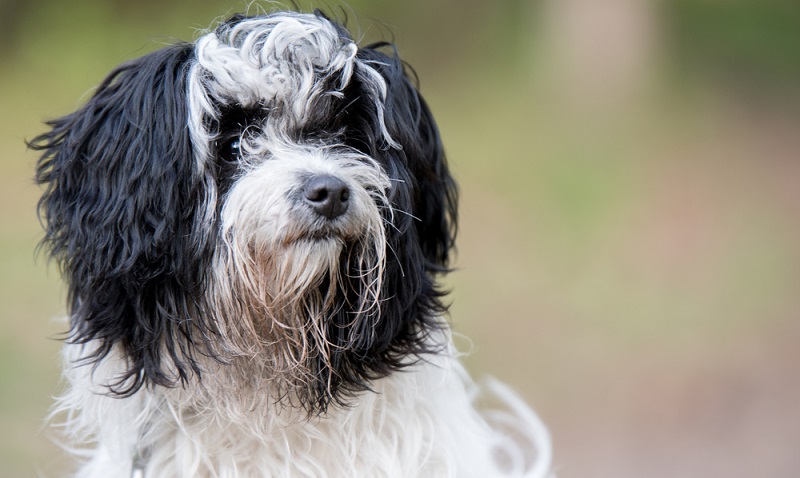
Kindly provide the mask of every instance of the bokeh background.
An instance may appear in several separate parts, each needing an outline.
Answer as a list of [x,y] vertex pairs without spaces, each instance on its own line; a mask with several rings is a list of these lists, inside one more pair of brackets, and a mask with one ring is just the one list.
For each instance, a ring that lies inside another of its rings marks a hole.
[[[437,117],[462,195],[458,269],[450,278],[454,328],[472,340],[460,339],[460,347],[471,350],[467,364],[478,376],[490,373],[512,384],[536,407],[552,431],[559,477],[800,477],[800,5],[796,0],[424,0],[388,1],[350,0],[344,11],[363,40],[393,39],[421,77],[421,88]],[[57,272],[34,248],[41,235],[34,208],[39,192],[32,179],[35,156],[23,144],[43,129],[40,121],[73,111],[113,66],[178,39],[191,40],[220,16],[244,9],[243,3],[214,0],[175,1],[137,0],[0,0],[0,431],[0,477],[56,476],[69,466],[42,423],[58,386],[59,322],[50,319],[63,313],[64,294]]]

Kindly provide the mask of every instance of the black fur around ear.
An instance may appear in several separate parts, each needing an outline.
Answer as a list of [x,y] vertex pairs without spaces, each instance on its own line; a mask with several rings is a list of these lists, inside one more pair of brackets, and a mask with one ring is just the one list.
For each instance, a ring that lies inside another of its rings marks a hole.
[[[384,78],[388,89],[385,114],[386,127],[394,140],[399,143],[402,149],[398,151],[386,151],[376,157],[388,155],[401,161],[385,161],[382,165],[388,170],[390,177],[404,181],[410,198],[395,198],[402,211],[413,214],[413,228],[421,245],[430,272],[446,272],[454,245],[457,228],[457,213],[458,193],[456,183],[449,171],[439,131],[427,104],[409,77],[415,77],[413,70],[399,59],[394,45],[387,43],[377,43],[361,49],[358,56],[370,63]],[[394,52],[392,56],[386,55],[379,50],[389,48]],[[396,169],[399,164],[407,165],[407,173]],[[403,194],[403,188],[397,187],[395,193]],[[385,151],[385,146],[372,145]]]
[[[399,144],[400,148],[389,147],[383,142],[378,143],[373,157],[378,158],[392,180],[390,199],[394,209],[391,227],[387,229],[388,256],[383,295],[386,301],[384,308],[398,328],[392,346],[398,355],[406,356],[429,352],[430,343],[427,339],[428,332],[441,326],[440,317],[449,307],[441,301],[446,293],[439,288],[436,275],[447,272],[456,232],[457,206],[457,188],[448,168],[437,126],[424,100],[409,77],[408,68],[399,58],[393,44],[378,43],[360,50],[359,54],[384,77],[387,87],[384,117],[386,127],[392,139]],[[379,50],[388,47],[393,52],[390,57]],[[381,123],[373,119],[373,129]]]
[[71,342],[100,344],[88,360],[97,363],[118,346],[127,361],[127,368],[109,388],[115,394],[130,395],[147,383],[170,385],[186,381],[191,374],[200,372],[195,360],[196,346],[207,339],[209,327],[203,323],[199,310],[213,243],[211,228],[197,224],[206,199],[206,179],[195,163],[188,131],[187,72],[194,51],[189,43],[168,47],[119,66],[104,81],[87,104],[74,113],[47,123],[53,129],[31,140],[30,147],[44,152],[37,164],[36,181],[46,188],[39,204],[40,215],[46,222],[43,244],[60,265],[69,285]]

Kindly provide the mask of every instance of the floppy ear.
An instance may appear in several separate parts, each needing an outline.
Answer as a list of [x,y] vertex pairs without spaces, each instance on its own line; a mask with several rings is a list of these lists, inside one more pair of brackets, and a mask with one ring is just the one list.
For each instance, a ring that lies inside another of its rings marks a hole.
[[[411,101],[408,113],[413,119],[410,132],[396,133],[399,138],[409,134],[415,135],[414,140],[402,142],[415,181],[413,187],[413,214],[419,220],[415,223],[424,254],[429,262],[436,265],[431,269],[440,272],[446,271],[454,244],[457,230],[457,187],[447,164],[439,131],[427,104],[408,79],[404,77],[406,87]],[[397,110],[397,105],[390,102],[387,108],[390,119],[393,115],[392,110]]]
[[[400,147],[393,150],[383,145],[373,147],[384,151],[376,156],[392,156],[396,161],[385,161],[383,165],[393,179],[401,180],[405,187],[394,190],[393,202],[408,216],[423,252],[429,272],[446,272],[457,229],[457,187],[448,167],[439,131],[428,106],[409,76],[416,77],[412,69],[398,58],[394,45],[387,43],[377,43],[361,49],[358,55],[379,73],[386,83],[387,89],[384,111],[385,126],[390,136]],[[386,55],[378,50],[387,48],[392,50],[393,56]],[[404,165],[405,171],[397,166]]]
[[208,214],[206,187],[214,187],[194,159],[188,130],[187,75],[193,53],[191,44],[173,45],[117,67],[103,82],[88,103],[74,113],[47,123],[52,129],[32,140],[29,147],[43,152],[37,164],[36,181],[45,187],[38,213],[46,222],[43,244],[60,265],[68,283],[72,343],[91,343],[89,361],[100,362],[113,348],[121,348],[128,368],[107,386],[114,394],[132,394],[147,382],[171,386],[179,379],[184,382],[192,372],[199,373],[192,348],[207,334],[198,312],[212,242]]

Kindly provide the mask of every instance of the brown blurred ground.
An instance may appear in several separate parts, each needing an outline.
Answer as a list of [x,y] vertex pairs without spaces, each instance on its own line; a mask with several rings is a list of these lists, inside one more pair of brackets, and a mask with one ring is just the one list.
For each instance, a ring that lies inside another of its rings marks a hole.
[[[457,271],[451,277],[454,329],[471,338],[469,365],[478,375],[490,373],[513,384],[536,406],[553,432],[559,477],[800,477],[800,361],[800,55],[800,5],[783,1],[637,0],[374,2],[350,1],[367,39],[394,37],[404,57],[417,68],[424,92],[439,120],[451,162],[463,190]],[[58,324],[48,319],[63,312],[58,274],[32,252],[40,235],[35,215],[36,190],[31,181],[34,159],[22,142],[41,131],[40,120],[66,113],[117,63],[151,50],[174,37],[185,39],[237,5],[206,0],[163,5],[156,2],[15,2],[1,0],[0,147],[3,173],[0,177],[0,321],[0,477],[57,476],[63,460],[42,431],[42,419],[57,387]]]

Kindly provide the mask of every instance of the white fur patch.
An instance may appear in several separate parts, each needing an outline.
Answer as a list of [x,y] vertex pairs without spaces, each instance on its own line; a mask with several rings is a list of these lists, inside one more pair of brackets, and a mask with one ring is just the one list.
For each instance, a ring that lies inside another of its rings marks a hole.
[[[248,406],[233,410],[225,409],[223,397],[204,394],[202,387],[183,389],[143,389],[130,399],[121,400],[104,395],[99,383],[114,371],[114,357],[109,357],[92,379],[91,367],[68,368],[69,391],[59,402],[55,413],[66,412],[72,442],[91,446],[83,451],[86,461],[76,476],[80,478],[129,477],[135,464],[146,478],[278,477],[351,478],[490,478],[507,477],[546,478],[550,467],[549,436],[539,420],[515,394],[497,383],[489,388],[508,410],[495,410],[489,417],[492,423],[501,422],[520,439],[520,443],[509,440],[506,433],[495,430],[473,404],[479,392],[456,357],[448,352],[374,383],[374,393],[363,393],[350,408],[332,410],[328,415],[310,419],[286,409],[276,414],[268,396],[252,394]],[[66,355],[82,354],[81,346],[67,346]],[[450,337],[439,337],[435,340],[450,343]]]
[[[246,107],[261,105],[279,109],[281,114],[269,120],[272,124],[264,128],[281,137],[289,129],[302,126],[315,100],[324,95],[340,95],[358,69],[371,101],[378,109],[378,116],[382,122],[386,88],[385,81],[371,65],[356,58],[358,48],[352,40],[343,38],[332,23],[315,15],[286,12],[263,17],[243,20],[226,31],[223,39],[213,32],[202,36],[196,43],[197,61],[190,74],[189,90],[190,98],[190,129],[199,158],[209,158],[211,144],[215,139],[215,131],[207,131],[206,118],[219,118],[218,104]],[[383,124],[381,124],[387,144],[396,148],[400,147],[391,137]]]

